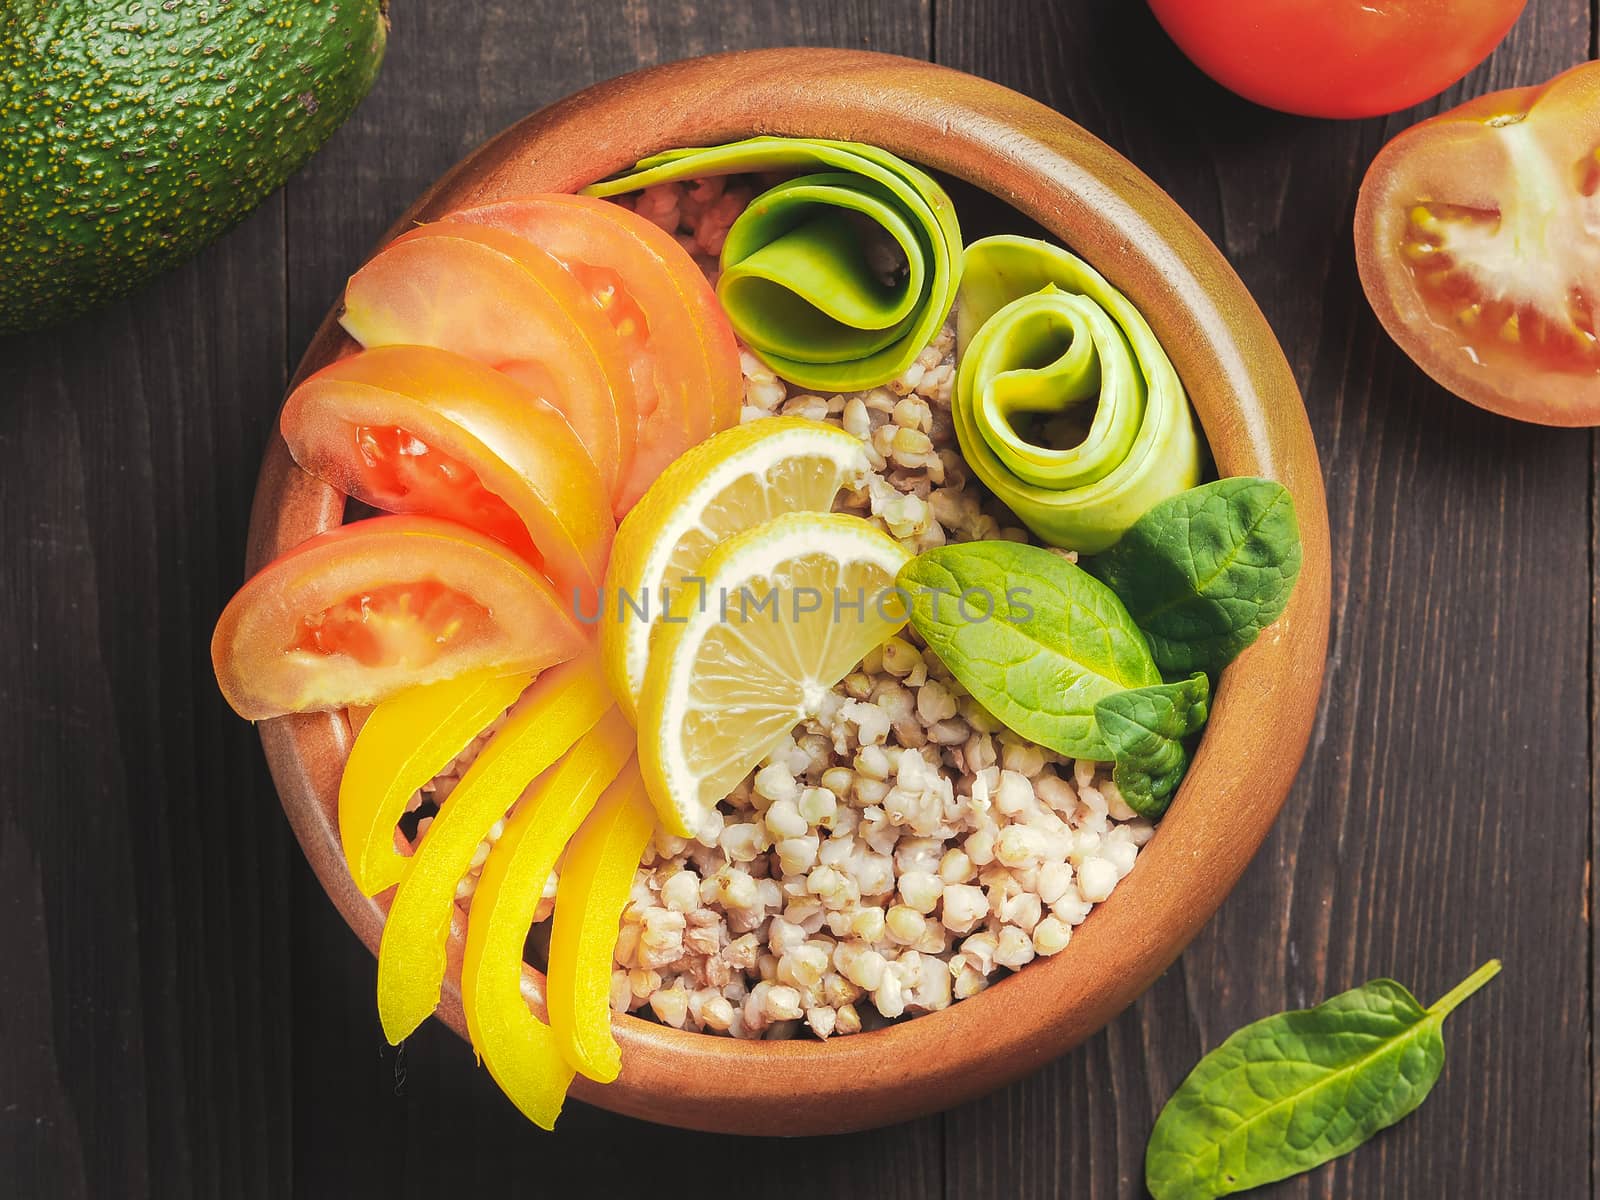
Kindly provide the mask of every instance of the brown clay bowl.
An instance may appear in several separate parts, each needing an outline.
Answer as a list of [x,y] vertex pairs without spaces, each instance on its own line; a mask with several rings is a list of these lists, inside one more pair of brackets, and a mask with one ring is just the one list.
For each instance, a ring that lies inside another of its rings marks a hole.
[[[1126,160],[1064,117],[999,85],[925,63],[852,50],[773,50],[707,57],[646,70],[593,87],[521,121],[469,156],[426,192],[398,221],[396,230],[455,208],[534,191],[572,191],[668,147],[722,143],[761,132],[869,141],[993,195],[1093,263],[1145,313],[1187,385],[1221,474],[1272,476],[1294,493],[1304,541],[1304,570],[1286,615],[1223,673],[1208,729],[1181,792],[1133,871],[1076,932],[1068,948],[947,1009],[875,1031],[828,1041],[744,1042],[665,1028],[628,1015],[613,1020],[624,1063],[620,1079],[607,1087],[578,1079],[574,1095],[609,1110],[683,1127],[750,1134],[817,1134],[884,1125],[955,1104],[1021,1077],[1095,1033],[1153,983],[1222,902],[1265,837],[1291,785],[1308,740],[1323,675],[1330,597],[1328,522],[1317,454],[1292,372],[1260,311],[1220,253],[1175,203]],[[286,813],[319,879],[353,929],[375,953],[388,901],[361,896],[347,872],[337,833],[336,788],[352,735],[344,713],[266,720],[259,730]],[[344,497],[299,471],[278,438],[268,448],[255,501],[248,556],[250,571],[341,519]],[[335,321],[336,303],[300,364],[301,378],[350,348]],[[454,981],[447,982],[438,1016],[459,1033],[465,1028]],[[523,990],[541,1012],[543,976],[528,968]],[[460,964],[459,913],[451,961]]]

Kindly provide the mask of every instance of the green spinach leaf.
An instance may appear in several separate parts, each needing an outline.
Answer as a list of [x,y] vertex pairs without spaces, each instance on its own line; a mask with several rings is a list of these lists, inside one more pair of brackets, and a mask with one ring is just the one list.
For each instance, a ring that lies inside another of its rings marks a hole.
[[944,546],[923,553],[901,569],[897,582],[911,600],[911,622],[963,687],[998,720],[1022,736],[1070,757],[1109,762],[1112,753],[1097,729],[1094,705],[1110,694],[1161,682],[1143,636],[1111,589],[1060,556],[1036,547],[1001,540]]
[[1401,984],[1382,978],[1336,996],[1315,1007],[1265,1018],[1240,1029],[1200,1061],[1160,1113],[1146,1152],[1146,1183],[1156,1200],[1208,1200],[1296,1175],[1344,1154],[1415,1109],[1427,1096],[1443,1066],[1442,1022],[1455,1007],[1499,973],[1501,963],[1492,959],[1427,1010]]
[[1164,814],[1189,764],[1189,753],[1183,741],[1200,731],[1209,715],[1209,679],[1201,672],[1183,681],[1123,691],[1100,700],[1094,710],[1099,733],[1114,755],[1113,779],[1125,802],[1139,814],[1155,820]]
[[1219,671],[1283,613],[1301,565],[1301,545],[1292,497],[1279,483],[1264,479],[1234,476],[1187,490],[1150,508],[1111,549],[1089,561],[1088,568],[1115,591],[1148,638],[1156,663],[1166,675]]

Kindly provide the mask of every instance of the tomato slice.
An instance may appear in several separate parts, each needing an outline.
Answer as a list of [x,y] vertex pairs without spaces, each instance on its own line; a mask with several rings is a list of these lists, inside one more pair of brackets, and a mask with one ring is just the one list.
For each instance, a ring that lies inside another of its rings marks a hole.
[[1358,201],[1355,232],[1362,283],[1377,315],[1401,348],[1442,385],[1476,405],[1515,418],[1550,425],[1600,425],[1600,63],[1587,63],[1541,87],[1518,89],[1481,98],[1407,130],[1384,148],[1369,171]]
[[668,232],[637,214],[600,198],[563,194],[542,194],[456,212],[448,220],[497,228],[530,240],[562,263],[584,286],[615,329],[629,356],[638,403],[639,424],[634,462],[618,496],[616,514],[620,519],[669,463],[707,436],[737,423],[744,389],[734,331],[698,265]]
[[628,356],[617,334],[586,289],[551,256],[523,238],[486,226],[438,222],[410,231],[386,246],[347,283],[341,324],[362,346],[425,345],[452,351],[507,372],[563,413],[584,445],[610,497],[631,466],[637,427],[637,405]]
[[364,351],[325,367],[290,394],[279,423],[294,458],[306,470],[372,506],[392,512],[416,512],[450,518],[505,542],[548,574],[561,597],[590,611],[595,590],[602,581],[615,525],[599,477],[564,417],[508,376],[462,356],[430,347],[394,346]]
[[221,691],[234,710],[249,720],[377,702],[404,688],[440,681],[478,668],[530,673],[574,657],[587,645],[576,621],[545,578],[503,545],[479,533],[439,519],[410,516],[386,516],[347,524],[311,539],[269,564],[246,583],[223,610],[212,640],[212,660]]

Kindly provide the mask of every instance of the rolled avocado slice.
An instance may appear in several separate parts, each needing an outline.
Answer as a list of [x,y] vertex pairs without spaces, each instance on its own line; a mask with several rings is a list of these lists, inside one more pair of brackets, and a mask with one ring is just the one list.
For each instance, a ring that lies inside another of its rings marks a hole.
[[270,3],[107,3],[103,0],[8,0],[0,10],[0,185],[0,335],[49,325],[110,299],[188,257],[243,216],[293,173],[341,124],[376,80],[389,30],[388,0],[274,0]]
[[[802,172],[760,194],[732,224],[722,252],[718,295],[738,335],[775,373],[804,388],[835,392],[861,390],[890,382],[910,365],[948,317],[959,280],[961,236],[953,205],[944,190],[925,172],[882,149],[858,143],[775,137],[758,137],[718,147],[674,150],[641,161],[634,170],[586,189],[587,194],[609,196],[679,180],[745,172]],[[905,260],[905,268],[886,279],[873,271],[867,245],[872,237],[887,237]]]
[[959,365],[953,402],[953,419],[963,455],[980,480],[1038,536],[1049,544],[1090,554],[1104,550],[1153,505],[1200,482],[1200,444],[1186,393],[1167,355],[1139,311],[1089,265],[1066,250],[1037,239],[997,235],[974,242],[964,254],[957,321]]

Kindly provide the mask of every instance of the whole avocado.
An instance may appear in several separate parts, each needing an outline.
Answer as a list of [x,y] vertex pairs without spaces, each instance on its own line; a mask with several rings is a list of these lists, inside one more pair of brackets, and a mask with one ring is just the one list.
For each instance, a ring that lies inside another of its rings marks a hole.
[[369,91],[381,63],[387,38],[387,0],[0,0],[0,334],[40,328],[110,299],[190,255],[239,220],[306,161]]

